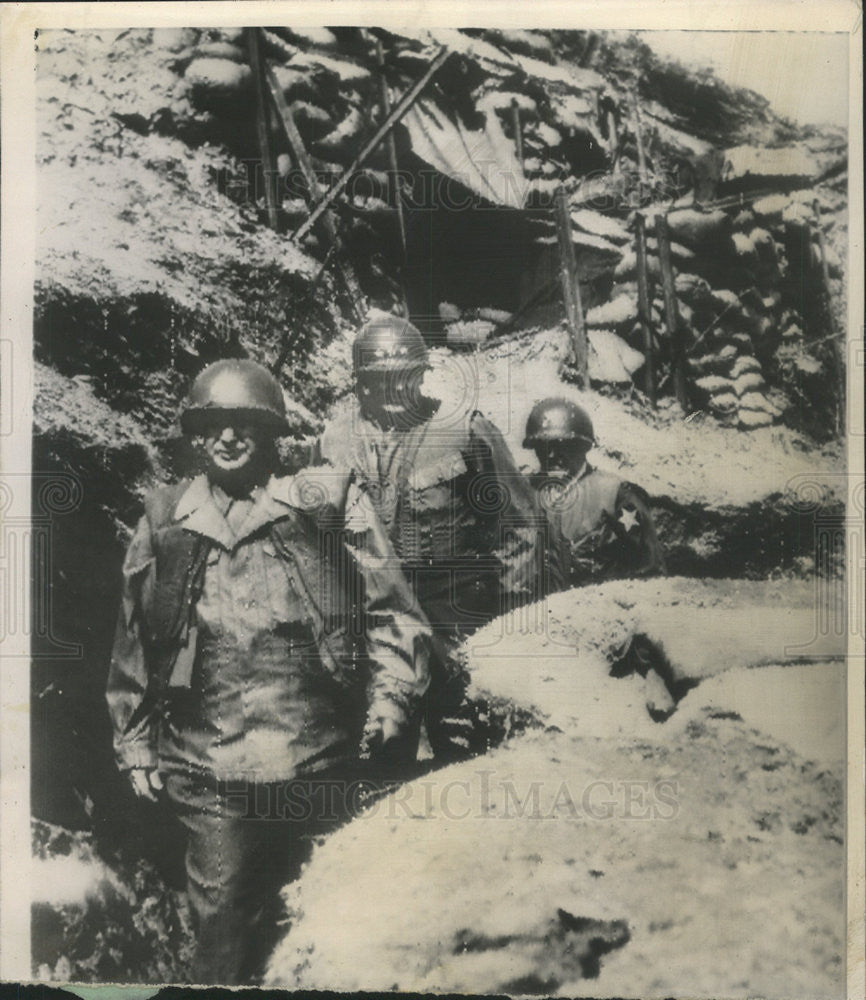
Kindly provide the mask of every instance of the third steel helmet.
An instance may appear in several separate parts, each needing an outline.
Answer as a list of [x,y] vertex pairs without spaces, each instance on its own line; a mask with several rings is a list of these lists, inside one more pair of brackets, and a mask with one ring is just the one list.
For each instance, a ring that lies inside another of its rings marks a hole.
[[238,359],[217,361],[205,368],[194,380],[180,421],[185,433],[195,433],[209,415],[222,411],[230,411],[241,414],[248,420],[268,427],[278,434],[285,434],[288,430],[285,403],[281,387],[275,377],[264,367],[250,360]]
[[353,367],[356,374],[363,372],[386,372],[428,364],[428,353],[426,345],[418,329],[407,320],[396,316],[383,316],[369,322],[362,328],[353,344]]
[[568,400],[561,398],[547,398],[535,404],[527,421],[525,439],[522,447],[531,448],[542,442],[559,441],[575,441],[588,448],[595,443],[594,431],[590,417],[583,408]]

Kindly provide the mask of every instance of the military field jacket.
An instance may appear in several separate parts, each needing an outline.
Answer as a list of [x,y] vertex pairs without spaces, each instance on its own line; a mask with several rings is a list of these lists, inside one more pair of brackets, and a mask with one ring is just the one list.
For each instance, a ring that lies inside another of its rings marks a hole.
[[587,463],[578,475],[568,480],[551,479],[539,473],[531,478],[539,494],[539,500],[551,523],[552,535],[549,557],[552,575],[560,588],[601,582],[609,579],[650,576],[665,572],[664,559],[651,514],[647,495],[641,488],[610,473],[596,469]]
[[521,475],[499,430],[478,412],[438,413],[423,423],[407,429],[384,430],[363,417],[355,397],[339,403],[321,438],[321,455],[334,464],[352,469],[377,511],[434,630],[476,626],[522,603],[540,598],[542,585],[538,547],[544,535],[544,516],[525,477]]
[[[149,498],[124,560],[122,601],[108,679],[107,700],[114,728],[116,752],[120,768],[161,766],[167,757],[228,776],[244,768],[251,746],[266,746],[273,759],[272,778],[291,777],[297,763],[327,754],[356,736],[348,700],[360,701],[360,718],[406,720],[428,684],[429,629],[372,507],[344,473],[325,467],[292,477],[273,479],[261,490],[239,530],[231,530],[203,476],[155,491]],[[256,768],[265,765],[259,752]]]

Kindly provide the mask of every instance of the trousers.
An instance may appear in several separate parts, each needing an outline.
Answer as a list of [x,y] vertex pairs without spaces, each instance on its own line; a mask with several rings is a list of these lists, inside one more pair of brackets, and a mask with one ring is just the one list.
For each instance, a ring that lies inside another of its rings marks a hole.
[[298,876],[312,849],[313,838],[335,828],[349,817],[348,782],[333,776],[316,776],[262,784],[246,780],[218,781],[213,776],[189,771],[168,773],[165,778],[166,794],[187,835],[185,860],[188,894],[196,939],[190,979],[194,984],[254,984],[260,980],[266,962],[277,941],[282,910],[280,889]]

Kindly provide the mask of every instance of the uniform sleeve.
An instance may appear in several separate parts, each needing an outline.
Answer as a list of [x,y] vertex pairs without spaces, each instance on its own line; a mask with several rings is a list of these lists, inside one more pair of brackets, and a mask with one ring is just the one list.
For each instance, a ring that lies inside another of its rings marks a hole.
[[139,523],[128,549],[124,563],[121,607],[119,611],[109,670],[106,695],[112,725],[116,758],[121,771],[139,767],[155,768],[158,764],[156,741],[157,721],[156,706],[148,689],[148,672],[140,632],[142,594],[152,583],[154,560],[148,521],[144,516]]
[[476,413],[469,424],[472,454],[477,471],[500,497],[498,540],[493,553],[500,564],[500,588],[503,612],[521,604],[540,599],[549,586],[542,557],[549,546],[547,537],[550,527],[529,479],[519,472],[503,435],[492,423]]
[[323,462],[341,468],[351,467],[353,463],[352,458],[352,446],[360,417],[357,408],[352,405],[352,399],[347,399],[337,403],[330,418],[326,423],[318,440],[311,465],[317,465]]
[[663,553],[657,534],[650,509],[648,496],[641,488],[625,481],[620,487],[617,494],[613,525],[618,541],[618,565],[610,567],[606,577],[644,577],[662,574],[666,571]]
[[373,722],[389,718],[401,725],[406,723],[429,684],[429,657],[431,629],[407,581],[370,498],[352,485],[347,500],[348,549],[358,569],[362,583],[366,653],[371,665],[368,693],[368,719]]

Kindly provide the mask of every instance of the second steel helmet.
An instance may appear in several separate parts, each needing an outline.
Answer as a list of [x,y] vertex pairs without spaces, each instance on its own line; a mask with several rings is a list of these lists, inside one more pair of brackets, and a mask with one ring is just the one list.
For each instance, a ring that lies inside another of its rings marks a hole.
[[590,417],[583,408],[569,400],[561,398],[547,398],[535,404],[527,421],[525,437],[522,447],[531,448],[542,442],[557,441],[575,441],[588,448],[595,443],[594,429]]
[[353,367],[356,374],[363,372],[385,372],[427,364],[428,352],[422,336],[416,327],[407,320],[396,316],[383,316],[365,324],[354,341],[353,348]]
[[241,414],[247,420],[268,427],[279,435],[288,432],[285,403],[281,387],[276,379],[267,369],[255,362],[243,359],[229,359],[213,363],[200,372],[192,384],[181,418],[181,425],[185,433],[196,433],[208,416],[221,411],[230,411]]

